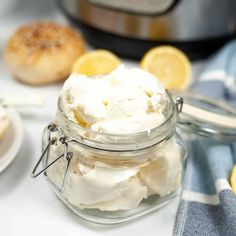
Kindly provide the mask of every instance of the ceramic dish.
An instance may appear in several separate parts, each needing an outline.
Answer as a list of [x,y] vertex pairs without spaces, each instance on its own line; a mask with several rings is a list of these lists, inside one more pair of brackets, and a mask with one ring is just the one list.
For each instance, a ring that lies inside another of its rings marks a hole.
[[8,129],[4,137],[0,142],[0,173],[9,166],[11,162],[15,159],[22,143],[23,137],[23,127],[21,119],[17,112],[12,108],[7,108],[7,111],[9,115],[10,119],[10,124]]

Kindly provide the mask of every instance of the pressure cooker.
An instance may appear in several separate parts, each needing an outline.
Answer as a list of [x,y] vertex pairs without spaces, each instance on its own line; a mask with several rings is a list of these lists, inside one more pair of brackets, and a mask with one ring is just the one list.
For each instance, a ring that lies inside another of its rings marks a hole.
[[203,58],[208,56],[227,42],[235,37],[236,33],[236,0],[128,0],[118,0],[114,1],[106,0],[58,0],[59,6],[72,23],[80,28],[88,42],[96,47],[110,50],[120,55],[138,59],[149,49],[156,46],[166,44],[172,45],[181,49],[193,60]]

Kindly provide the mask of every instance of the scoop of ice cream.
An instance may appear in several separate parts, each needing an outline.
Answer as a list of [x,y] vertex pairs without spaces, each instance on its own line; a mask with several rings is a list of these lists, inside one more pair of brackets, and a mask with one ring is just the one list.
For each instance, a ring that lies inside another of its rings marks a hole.
[[150,129],[159,125],[164,121],[164,117],[162,111],[165,105],[166,95],[164,88],[156,78],[149,73],[138,68],[129,69],[123,66],[119,66],[118,68],[109,74],[98,78],[90,78],[83,75],[72,74],[65,83],[62,92],[63,109],[69,118],[83,126],[99,132],[121,134],[136,133]]

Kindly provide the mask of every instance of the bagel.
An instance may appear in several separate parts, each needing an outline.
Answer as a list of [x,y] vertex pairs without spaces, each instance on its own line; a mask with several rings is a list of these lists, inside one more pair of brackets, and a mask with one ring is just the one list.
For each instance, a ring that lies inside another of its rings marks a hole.
[[63,80],[67,78],[71,71],[71,68],[75,60],[84,53],[84,41],[80,33],[76,32],[71,28],[67,26],[64,26],[50,22],[36,22],[22,26],[10,37],[7,43],[5,51],[5,60],[11,72],[15,78],[25,83],[33,85],[47,84]]

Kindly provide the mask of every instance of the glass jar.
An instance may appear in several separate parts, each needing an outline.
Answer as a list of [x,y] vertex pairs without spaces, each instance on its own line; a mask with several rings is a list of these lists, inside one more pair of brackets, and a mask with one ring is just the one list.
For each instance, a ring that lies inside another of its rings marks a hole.
[[[73,211],[85,220],[95,223],[102,224],[113,224],[127,221],[153,211],[164,205],[177,194],[181,187],[184,163],[186,159],[186,149],[181,139],[176,132],[176,128],[178,117],[178,112],[181,108],[182,100],[173,101],[172,95],[168,94],[168,101],[163,113],[165,117],[165,121],[159,126],[147,131],[134,134],[124,135],[109,134],[99,133],[82,127],[68,118],[63,110],[61,99],[60,97],[58,101],[58,109],[55,122],[51,124],[44,130],[43,139],[43,153],[33,171],[33,178],[43,173],[55,192],[64,203]],[[36,173],[41,162],[43,162],[43,169]]]

